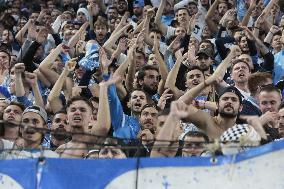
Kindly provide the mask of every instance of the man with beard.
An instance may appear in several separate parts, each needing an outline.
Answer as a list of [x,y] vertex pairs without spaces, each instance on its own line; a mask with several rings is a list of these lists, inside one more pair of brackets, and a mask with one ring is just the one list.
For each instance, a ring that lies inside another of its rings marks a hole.
[[247,100],[250,95],[248,87],[248,80],[249,76],[251,73],[249,65],[244,61],[239,59],[237,59],[232,63],[231,72],[231,77],[234,82],[234,86],[240,91],[244,99]]
[[[242,96],[238,89],[231,86],[224,89],[219,95],[218,102],[217,100],[218,113],[216,117],[213,117],[209,114],[197,109],[193,106],[191,104],[188,108],[189,115],[187,117],[187,121],[191,122],[199,128],[203,130],[211,139],[218,139],[226,131],[230,128],[237,127],[236,121],[240,112],[242,109]],[[261,137],[265,139],[267,138],[265,132],[262,127],[263,123],[261,122],[262,125],[259,124],[259,119],[258,122],[253,122],[251,123],[254,129],[256,130]],[[246,127],[250,127],[249,125],[245,125]]]
[[120,16],[123,16],[128,9],[128,4],[127,0],[118,0],[117,5],[117,9]]
[[111,107],[110,111],[111,117],[111,121],[114,132],[113,133],[114,136],[119,138],[136,139],[138,134],[140,130],[139,117],[142,108],[146,103],[147,105],[147,97],[146,93],[142,90],[137,89],[133,91],[130,95],[130,99],[128,103],[127,102],[128,109],[129,107],[131,111],[131,115],[128,115],[124,113],[123,108],[117,93],[115,85],[111,85],[109,88],[108,92],[109,98],[109,106]]
[[213,54],[211,54],[209,49],[201,49],[197,52],[196,57],[196,63],[195,61],[196,66],[198,66],[204,73],[204,75],[209,75],[213,72],[213,68],[212,66],[214,58],[213,60],[212,55]]
[[3,138],[12,142],[14,142],[19,136],[19,126],[21,122],[22,116],[22,114],[25,108],[24,107],[22,104],[15,102],[11,102],[4,110],[3,116],[3,120],[4,134]]
[[56,112],[53,118],[52,124],[51,127],[52,133],[51,137],[51,141],[50,146],[52,150],[56,150],[59,146],[66,143],[70,141],[71,137],[70,133],[71,129],[67,122],[67,113],[65,110],[61,110],[61,111]]
[[142,107],[141,113],[139,117],[139,121],[141,126],[141,129],[137,137],[138,140],[132,140],[130,144],[131,145],[137,146],[141,146],[140,148],[133,150],[131,150],[129,154],[131,158],[132,156],[139,157],[148,157],[150,154],[152,147],[153,146],[157,130],[158,116],[158,109],[156,105],[154,105],[146,104],[146,105]]
[[139,86],[140,86],[142,90],[146,92],[153,100],[158,100],[159,97],[157,97],[158,87],[160,81],[160,77],[158,68],[154,66],[149,65],[145,65],[142,69],[139,70],[137,78]]
[[108,25],[104,20],[100,19],[98,19],[94,24],[94,30],[96,38],[95,38],[98,43],[102,46],[108,38],[111,35],[109,34],[108,33]]
[[144,0],[135,0],[133,3],[133,13],[134,15],[132,16],[132,20],[137,23],[137,22],[143,18],[143,8],[145,5]]

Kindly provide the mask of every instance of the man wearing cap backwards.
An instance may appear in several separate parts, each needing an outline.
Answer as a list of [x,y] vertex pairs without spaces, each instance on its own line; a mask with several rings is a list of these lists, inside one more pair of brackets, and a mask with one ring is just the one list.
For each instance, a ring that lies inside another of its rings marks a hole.
[[[41,150],[42,148],[41,144],[44,138],[44,129],[47,129],[47,114],[44,109],[38,106],[31,106],[27,108],[23,111],[22,118],[22,126],[24,126],[20,129],[22,134],[22,138],[24,142],[23,146],[24,150],[18,149],[15,148],[20,148],[14,145],[9,144],[13,149],[13,145],[15,150],[11,150],[11,152],[7,153],[7,151],[4,151],[5,155],[4,155],[6,159],[23,158],[37,158],[42,156],[45,157],[54,158],[59,157],[57,153],[53,152],[50,150]],[[7,149],[5,145],[1,147]],[[33,151],[29,151],[29,149],[32,149]]]

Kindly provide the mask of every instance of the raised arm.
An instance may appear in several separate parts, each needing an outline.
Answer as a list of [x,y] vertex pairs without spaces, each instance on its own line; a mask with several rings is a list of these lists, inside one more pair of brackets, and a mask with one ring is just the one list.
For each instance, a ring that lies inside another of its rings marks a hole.
[[131,26],[129,24],[127,25],[122,28],[116,33],[114,34],[104,43],[103,48],[108,51],[108,53],[112,54],[114,50],[112,48],[117,40],[121,37],[126,30],[127,29]]
[[180,101],[175,101],[171,103],[171,108],[170,113],[167,118],[162,128],[159,132],[156,138],[156,141],[151,152],[151,157],[173,157],[176,155],[178,148],[178,141],[177,128],[178,126],[179,128],[181,119],[186,118],[189,114],[188,107],[184,102]]
[[177,77],[180,67],[182,63],[186,58],[186,55],[183,56],[181,55],[177,57],[177,61],[175,63],[173,67],[169,73],[166,80],[165,87],[166,88],[170,88],[176,98],[178,98],[184,94],[184,92],[183,91],[178,89],[175,84],[176,82]]
[[218,27],[217,25],[212,19],[218,6],[219,2],[219,0],[215,0],[213,4],[210,7],[208,11],[206,16],[205,17],[205,21],[208,26],[213,33],[217,33],[218,31]]
[[242,23],[241,21],[241,26],[247,26],[250,18],[253,11],[256,7],[256,0],[252,0],[250,3],[250,5],[244,17],[243,18]]
[[25,69],[25,65],[22,63],[17,63],[14,68],[15,68],[14,73],[15,71],[15,87],[16,91],[15,89],[16,95],[17,97],[21,97],[25,95],[25,91],[23,83],[22,74],[24,73]]
[[270,52],[269,51],[269,50],[259,38],[254,35],[252,31],[250,31],[247,27],[243,27],[243,28],[246,32],[249,38],[251,38],[255,41],[257,46],[262,54],[264,55]]
[[80,36],[81,36],[83,32],[85,32],[89,24],[87,21],[86,23],[84,23],[76,33],[72,37],[69,41],[67,46],[71,48],[74,47],[75,47],[76,43],[80,40]]
[[166,1],[164,0],[159,1],[161,2],[157,11],[157,13],[155,19],[155,24],[158,26],[159,30],[164,34],[162,35],[166,35],[167,34],[167,30],[168,30],[166,25],[161,22],[161,18],[163,13],[163,11],[166,5]]
[[49,69],[56,59],[60,53],[62,49],[62,44],[61,44],[57,46],[54,50],[50,52],[48,56],[41,62],[39,67],[40,71],[42,69]]
[[53,111],[55,112],[55,111],[59,109],[60,110],[62,105],[57,103],[60,95],[60,93],[62,89],[64,83],[69,73],[75,69],[76,63],[76,59],[72,59],[66,63],[65,66],[65,67],[62,72],[58,79],[54,85],[48,97],[48,101],[49,101]]
[[43,108],[45,107],[43,99],[41,94],[40,91],[37,78],[37,75],[34,73],[25,72],[25,79],[30,86],[31,86],[35,99],[35,103],[36,105],[41,107]]
[[206,87],[216,82],[219,83],[222,81],[227,69],[231,64],[233,58],[234,58],[241,53],[241,51],[238,46],[234,45],[236,46],[231,47],[231,51],[227,57],[222,62],[217,68],[214,73],[203,82],[187,91],[184,95],[180,97],[180,101],[181,100],[187,104],[190,104],[194,98],[198,96]]
[[94,128],[94,133],[97,135],[103,136],[107,136],[108,133],[111,127],[111,122],[110,109],[108,99],[108,87],[113,84],[117,83],[120,78],[112,77],[108,79],[110,80],[104,81],[103,81],[99,84],[100,86],[99,99],[99,103],[97,121],[96,125]]
[[153,40],[149,37],[148,33],[149,35],[149,26],[151,18],[153,18],[155,13],[154,8],[150,8],[152,9],[148,9],[147,11],[146,18],[142,21],[144,22],[143,27],[143,28],[145,31],[145,37],[144,41],[150,46],[153,46],[154,45]]
[[16,40],[21,44],[25,43],[24,42],[24,36],[28,30],[29,26],[30,28],[31,20],[29,20],[20,30],[15,37]]
[[159,50],[160,48],[160,44],[156,34],[154,36],[154,45],[152,50],[156,57],[159,64],[159,71],[161,75],[162,80],[165,82],[167,78],[168,74],[168,70],[165,62],[161,55]]

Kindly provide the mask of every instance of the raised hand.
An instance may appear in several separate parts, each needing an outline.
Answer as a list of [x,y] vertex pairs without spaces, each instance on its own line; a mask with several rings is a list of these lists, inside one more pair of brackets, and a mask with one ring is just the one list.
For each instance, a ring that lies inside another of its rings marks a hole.
[[148,143],[154,142],[155,137],[153,133],[148,129],[145,129],[143,130],[139,133],[138,138],[140,138],[142,140],[142,144],[145,145],[150,144]]
[[168,51],[169,50],[172,52],[177,48],[179,47],[181,38],[182,38],[182,35],[180,34],[176,36],[176,37],[168,47]]
[[33,40],[36,39],[37,34],[36,29],[36,28],[35,24],[31,21],[31,22],[28,28],[28,32],[27,36],[28,38]]
[[73,58],[71,59],[65,63],[65,68],[70,72],[74,70],[76,66],[77,62],[77,60],[76,62],[77,58]]
[[91,1],[90,3],[89,1],[89,6],[88,4],[87,8],[89,12],[90,16],[94,16],[98,15],[99,11],[99,8],[97,4],[93,4],[95,3]]
[[127,45],[128,41],[126,37],[124,37],[120,39],[118,45],[117,49],[118,47],[121,52],[125,52],[127,49]]
[[173,96],[174,95],[170,93],[171,91],[170,89],[166,89],[163,93],[158,102],[157,106],[162,110],[164,109],[168,99],[171,99]]
[[35,73],[25,72],[25,79],[27,83],[31,86],[34,86],[36,84],[37,80],[37,75]]
[[277,26],[273,25],[270,29],[269,33],[270,31],[273,35],[279,31],[281,31],[281,29]]
[[149,8],[151,9],[147,9],[147,14],[145,15],[149,18],[153,18],[155,15],[155,8]]
[[16,65],[15,63],[14,70],[15,74],[19,74],[24,73],[25,69],[25,67],[24,63],[17,63]]
[[231,59],[234,59],[239,56],[241,55],[241,50],[239,46],[237,45],[232,45],[230,49],[229,57],[230,56],[229,58]]
[[175,116],[179,118],[180,119],[186,118],[189,114],[188,109],[188,107],[183,101],[179,100],[178,101],[174,101],[171,103],[171,107],[170,114],[173,116]]
[[191,62],[194,62],[196,57],[195,52],[196,54],[196,50],[194,45],[190,45],[188,49],[187,55],[187,59]]
[[111,75],[109,79],[106,81],[101,81],[103,82],[99,83],[99,86],[102,86],[100,87],[105,86],[107,87],[113,84],[119,83],[121,81],[121,77],[117,75]]
[[100,48],[99,55],[99,57],[100,63],[104,72],[108,72],[108,68],[112,62],[111,61],[111,60],[107,58],[107,54],[103,48]]
[[47,30],[44,28],[42,29],[37,33],[36,40],[38,43],[44,43],[47,39]]
[[130,14],[127,10],[121,19],[121,21],[120,22],[123,27],[127,25],[128,23],[127,19],[129,18]]
[[263,23],[264,25],[265,19],[265,15],[263,12],[257,19],[255,22],[255,26],[258,27],[260,27]]
[[84,89],[88,87],[86,86],[74,86],[72,89],[72,97],[80,96],[82,91],[82,89]]
[[279,114],[276,112],[271,112],[269,111],[265,113],[260,117],[260,121],[261,121],[263,125],[269,123],[273,124],[271,125],[276,125],[278,122],[279,118]]

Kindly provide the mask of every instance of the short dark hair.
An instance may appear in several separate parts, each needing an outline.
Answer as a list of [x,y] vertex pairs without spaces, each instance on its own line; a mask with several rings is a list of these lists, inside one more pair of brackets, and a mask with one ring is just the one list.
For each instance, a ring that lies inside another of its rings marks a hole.
[[280,97],[281,95],[282,97],[281,90],[276,87],[272,84],[271,85],[267,85],[263,87],[260,88],[260,93],[263,92],[274,92],[279,93]]
[[159,110],[159,109],[157,105],[153,103],[149,104],[146,104],[142,107],[141,112],[141,114],[143,110],[147,108],[155,108],[158,112]]
[[18,106],[23,112],[25,110],[25,106],[21,103],[13,101],[12,102],[11,101],[7,107],[11,105],[13,105]]
[[267,72],[256,72],[254,73],[249,76],[248,83],[248,88],[251,94],[254,95],[256,94],[258,87],[260,87],[263,83],[267,81],[267,79],[271,79],[272,81],[272,74]]
[[[189,16],[190,16],[190,13],[188,8],[184,7],[181,7],[177,9],[176,12],[176,13],[181,10],[186,10]],[[193,4],[195,4],[197,6],[194,2]]]
[[91,109],[93,112],[93,107],[91,102],[86,98],[81,96],[77,96],[73,97],[68,101],[66,105],[66,109],[68,109],[71,105],[73,102],[80,101],[84,101]]
[[[200,41],[202,42],[198,43],[201,45],[203,43],[209,43],[214,51],[215,47],[213,43],[209,40],[208,39],[204,39]],[[214,53],[214,52],[213,51],[213,53]]]
[[149,70],[154,70],[158,72],[159,74],[159,70],[156,66],[150,65],[146,65],[144,66],[139,70],[137,78],[138,82],[139,80],[143,80],[146,74],[146,71]]
[[185,138],[188,137],[203,137],[205,141],[205,143],[209,143],[209,141],[210,141],[208,136],[204,133],[199,131],[190,131],[186,133],[185,133],[181,140],[183,142],[181,143],[182,145],[183,146]]
[[58,114],[67,114],[67,113],[66,109],[62,109],[54,113],[54,116]]

